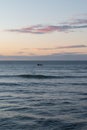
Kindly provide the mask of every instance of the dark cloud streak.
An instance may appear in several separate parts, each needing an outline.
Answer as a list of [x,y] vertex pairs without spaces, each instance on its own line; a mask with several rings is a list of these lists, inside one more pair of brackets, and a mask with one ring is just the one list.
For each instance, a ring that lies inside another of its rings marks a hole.
[[48,50],[46,51],[51,50],[64,49],[69,49],[82,48],[87,48],[87,46],[85,45],[73,45],[69,46],[62,46],[51,48],[35,48],[38,50],[46,50],[44,51]]
[[73,45],[69,46],[64,46],[58,47],[58,49],[67,48],[86,48],[87,46],[85,45]]

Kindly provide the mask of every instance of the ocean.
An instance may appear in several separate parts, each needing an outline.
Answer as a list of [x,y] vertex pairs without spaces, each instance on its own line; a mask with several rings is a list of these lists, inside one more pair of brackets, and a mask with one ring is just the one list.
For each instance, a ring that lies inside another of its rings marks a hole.
[[0,130],[87,130],[87,61],[0,61]]

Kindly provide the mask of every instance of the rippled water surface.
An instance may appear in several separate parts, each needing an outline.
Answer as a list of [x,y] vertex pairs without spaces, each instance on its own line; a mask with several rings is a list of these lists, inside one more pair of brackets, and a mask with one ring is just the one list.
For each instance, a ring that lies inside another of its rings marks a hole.
[[0,61],[0,130],[87,130],[87,62],[85,61],[77,61],[79,62],[73,61],[48,61],[20,61],[22,62],[16,61]]

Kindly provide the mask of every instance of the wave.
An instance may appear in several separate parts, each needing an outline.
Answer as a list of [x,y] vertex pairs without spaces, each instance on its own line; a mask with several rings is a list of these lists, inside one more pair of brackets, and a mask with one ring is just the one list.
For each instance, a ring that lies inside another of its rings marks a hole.
[[72,78],[87,78],[87,76],[56,76],[52,75],[54,76],[50,75],[32,75],[28,74],[25,74],[21,75],[17,75],[20,77],[25,78],[29,78],[42,79],[48,79],[55,78],[59,79]]
[[87,86],[87,83],[70,83],[73,85],[80,85]]
[[9,83],[5,82],[7,83],[3,82],[0,82],[0,86],[18,86],[21,85],[17,83],[13,83],[7,82]]
[[49,78],[47,79],[52,78],[57,78],[57,76],[53,76],[43,75],[33,75],[25,74],[23,75],[19,75],[19,77],[25,78],[29,78],[42,79],[46,79]]
[[0,75],[0,78],[9,78],[14,77],[12,78],[16,77],[27,78],[40,79],[55,79],[53,78],[57,79],[55,78],[60,79],[66,79],[66,78],[70,79],[73,78],[71,79],[76,78],[87,78],[87,76],[75,76],[77,75],[73,76],[65,75],[66,76],[58,75],[59,76],[55,75],[41,75],[37,74],[39,75],[27,74],[23,74],[19,75]]
[[38,75],[26,74],[23,74],[19,75],[0,75],[0,78],[10,78],[19,77],[24,78],[28,78],[41,79],[47,79],[54,78],[58,78],[58,76],[54,76],[46,75]]

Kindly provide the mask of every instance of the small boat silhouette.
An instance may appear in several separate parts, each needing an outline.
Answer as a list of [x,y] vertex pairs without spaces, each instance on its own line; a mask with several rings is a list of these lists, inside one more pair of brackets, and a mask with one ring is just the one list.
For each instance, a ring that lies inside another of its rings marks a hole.
[[44,64],[37,64],[37,66],[42,66]]

